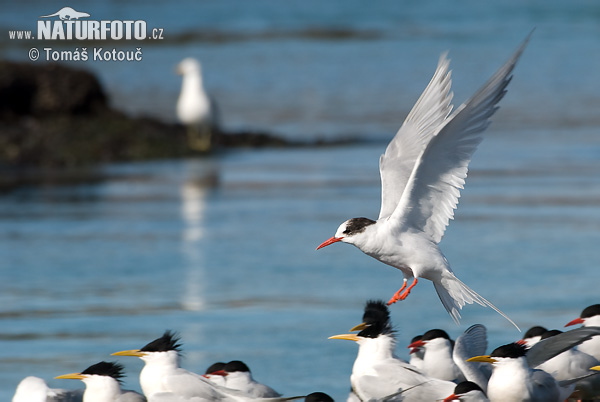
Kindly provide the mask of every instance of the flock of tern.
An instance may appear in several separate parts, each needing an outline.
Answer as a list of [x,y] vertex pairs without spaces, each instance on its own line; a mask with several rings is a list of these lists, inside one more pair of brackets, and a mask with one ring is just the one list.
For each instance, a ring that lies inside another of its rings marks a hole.
[[[483,325],[473,325],[453,341],[443,329],[433,329],[412,339],[408,346],[411,358],[407,363],[394,355],[397,342],[387,306],[407,297],[420,278],[432,281],[442,304],[458,325],[463,305],[475,303],[492,308],[518,328],[515,323],[490,302],[471,289],[456,276],[438,246],[456,206],[467,175],[468,165],[511,79],[513,70],[531,34],[508,60],[466,103],[453,110],[449,61],[443,54],[432,79],[380,159],[382,201],[378,219],[352,218],[341,224],[334,236],[322,243],[317,249],[339,242],[351,243],[368,255],[401,271],[404,277],[403,287],[387,302],[370,300],[365,307],[362,322],[348,333],[330,337],[358,343],[358,353],[350,375],[351,390],[347,401],[466,401],[519,402],[524,401],[557,402],[572,398],[591,400],[600,397],[600,311],[600,305],[589,306],[568,325],[583,324],[580,328],[565,332],[537,327],[530,328],[522,339],[498,347],[487,355],[487,332]],[[306,396],[284,397],[271,388],[254,380],[248,367],[241,361],[214,364],[201,375],[180,367],[180,338],[167,330],[161,337],[138,349],[117,352],[112,355],[139,357],[145,364],[138,377],[143,394],[121,389],[123,366],[116,362],[99,362],[78,373],[61,375],[55,378],[82,380],[86,390],[50,390],[43,379],[27,376],[17,388],[12,402],[80,401],[89,402],[126,402],[283,401],[301,399],[312,402],[334,401],[326,393],[316,392]],[[200,67],[194,60],[187,59],[178,66],[184,75],[184,83],[177,109],[182,121],[191,125],[205,124],[210,107],[209,99],[190,90],[201,88]],[[209,146],[205,135],[195,135],[198,148]]]

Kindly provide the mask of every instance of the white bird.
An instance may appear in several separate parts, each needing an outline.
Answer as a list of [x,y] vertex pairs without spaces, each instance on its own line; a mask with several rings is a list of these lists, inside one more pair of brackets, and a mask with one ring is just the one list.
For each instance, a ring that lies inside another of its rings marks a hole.
[[[217,400],[220,396],[213,383],[202,376],[184,369],[180,367],[180,349],[179,338],[170,331],[166,331],[163,336],[149,343],[140,349],[122,351],[111,354],[117,356],[133,356],[138,357],[146,363],[140,373],[140,385],[145,396],[150,402],[155,396],[158,400],[157,394],[161,396],[161,400],[168,400],[177,398],[200,398],[210,400]],[[172,393],[173,397],[169,398]]]
[[351,377],[352,391],[363,401],[379,400],[400,401],[431,401],[445,398],[454,391],[455,383],[436,379],[427,376],[413,366],[396,357],[394,351],[396,342],[391,324],[387,307],[382,301],[369,301],[366,306],[362,324],[355,327],[350,331],[360,330],[359,334],[346,334],[333,336],[329,339],[342,339],[355,341],[359,346],[358,354],[353,366]]
[[[579,317],[566,324],[565,327],[580,324],[584,327],[600,327],[600,304],[596,304],[587,307],[583,310]],[[600,361],[600,336],[596,336],[583,343],[578,347],[580,351],[591,355]]]
[[251,397],[258,398],[270,398],[279,397],[282,395],[266,385],[258,382],[254,379],[247,365],[241,361],[235,360],[236,361],[231,361],[224,365],[223,369],[213,373],[223,375],[225,379],[225,387],[228,388],[238,390]]
[[[409,363],[414,366],[418,369],[422,371],[423,369],[423,359],[425,352],[424,347],[417,346],[412,348],[409,353],[410,355],[409,359]],[[417,335],[411,339],[411,344],[413,344],[421,339],[423,335]]]
[[33,376],[27,376],[19,384],[12,399],[12,402],[82,402],[84,389],[69,390],[49,388],[46,382],[41,378]]
[[529,349],[522,343],[513,343],[496,348],[491,355],[476,356],[466,361],[473,362],[493,363],[493,370],[487,388],[487,394],[491,402],[500,401],[504,402],[519,401],[534,401],[547,402],[564,400],[569,395],[571,385],[583,378],[581,377],[574,378],[569,380],[557,381],[549,374],[542,370],[534,368],[591,338],[600,335],[600,327],[590,327],[586,328],[580,328],[559,334],[540,341]]
[[561,402],[561,391],[557,382],[551,375],[542,370],[531,369],[525,357],[527,349],[524,344],[512,343],[495,349],[491,355],[473,357],[468,361],[493,363],[493,370],[487,388],[487,396],[491,402],[520,402],[524,401],[551,402]]
[[80,380],[85,384],[86,388],[83,394],[83,402],[146,402],[146,398],[142,395],[134,391],[121,390],[121,380],[123,376],[123,366],[117,363],[103,361],[89,367],[80,373],[75,373],[67,374],[56,377],[58,379],[75,379]]
[[202,70],[201,63],[197,60],[193,58],[186,58],[178,64],[176,71],[183,76],[181,91],[176,106],[176,112],[178,119],[188,128],[188,138],[190,146],[195,150],[204,152],[210,150],[211,142],[212,129],[216,122],[214,117],[215,113],[215,108],[205,90],[203,85]]
[[461,382],[466,380],[460,368],[455,363],[453,359],[453,346],[450,338],[446,331],[439,329],[433,329],[424,333],[420,340],[415,341],[407,347],[411,349],[420,347],[425,349],[422,371],[427,375],[431,377],[443,380],[457,382]]
[[[513,70],[528,41],[529,36],[512,56],[469,100],[452,112],[452,98],[449,62],[445,54],[441,56],[434,76],[380,159],[382,198],[379,216],[376,221],[366,218],[353,218],[341,224],[334,236],[319,245],[317,249],[340,241],[352,244],[368,255],[386,264],[401,270],[404,276],[403,286],[388,303],[404,300],[420,278],[431,280],[443,305],[457,324],[460,318],[459,310],[467,303],[475,303],[493,308],[516,326],[505,314],[458,279],[438,246],[456,206],[467,175],[468,165],[482,137],[483,133],[490,123],[489,119],[497,109],[497,104],[504,95]],[[413,283],[406,289],[407,281],[413,277]]]
[[457,401],[466,402],[489,402],[489,400],[484,392],[476,383],[468,381],[464,381],[456,385],[455,389],[453,394],[445,398],[443,402]]
[[528,348],[530,348],[541,340],[542,336],[548,331],[545,327],[539,326],[534,326],[527,330],[522,339],[516,342],[523,344]]
[[225,362],[216,362],[207,368],[203,376],[208,379],[212,382],[220,386],[225,386],[225,378],[222,371],[225,365]]

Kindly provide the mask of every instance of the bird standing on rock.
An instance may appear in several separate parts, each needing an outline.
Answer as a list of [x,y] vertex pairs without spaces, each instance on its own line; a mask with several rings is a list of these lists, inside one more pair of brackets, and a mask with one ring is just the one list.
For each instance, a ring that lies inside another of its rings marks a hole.
[[178,64],[176,69],[177,73],[183,76],[181,91],[176,106],[176,113],[179,120],[186,126],[188,138],[188,143],[191,149],[196,151],[203,152],[210,151],[212,146],[212,132],[215,125],[215,107],[206,92],[203,85],[202,70],[201,63],[197,60],[193,58],[186,58]]
[[[406,298],[420,277],[431,280],[443,305],[458,325],[460,317],[459,310],[467,303],[475,303],[493,308],[518,328],[509,318],[491,303],[471,289],[456,277],[438,245],[458,203],[460,192],[464,185],[470,160],[482,138],[483,133],[490,123],[489,119],[498,108],[497,104],[505,94],[514,68],[529,39],[529,35],[512,56],[469,100],[453,111],[449,62],[445,54],[441,56],[434,76],[381,157],[379,162],[382,188],[382,201],[378,220],[373,220],[362,217],[349,219],[340,225],[334,236],[319,245],[316,250],[339,241],[354,245],[366,254],[386,264],[401,270],[404,276],[404,284],[389,301],[389,305]],[[409,278],[413,279],[411,286],[406,286]]]

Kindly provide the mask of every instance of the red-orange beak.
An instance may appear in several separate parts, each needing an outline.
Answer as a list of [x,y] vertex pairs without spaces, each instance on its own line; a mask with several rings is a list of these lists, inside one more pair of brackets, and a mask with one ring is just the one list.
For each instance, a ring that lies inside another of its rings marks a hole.
[[324,247],[337,242],[341,241],[344,238],[342,237],[331,237],[331,238],[322,243],[318,246],[316,250],[318,250]]
[[585,321],[581,318],[576,318],[565,325],[565,327],[572,326],[570,325],[583,324],[584,322]]
[[[407,348],[412,349],[417,349],[425,346],[425,342],[421,341],[422,340],[418,340],[410,344]],[[413,353],[412,350],[411,353]]]
[[444,402],[448,402],[452,401],[459,400],[459,397],[457,395],[453,394],[449,396],[442,401]]

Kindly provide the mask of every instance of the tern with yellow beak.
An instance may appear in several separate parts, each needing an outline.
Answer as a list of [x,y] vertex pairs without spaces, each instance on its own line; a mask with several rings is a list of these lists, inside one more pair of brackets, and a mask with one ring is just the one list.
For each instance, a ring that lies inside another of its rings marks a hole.
[[146,402],[146,398],[142,395],[134,391],[121,390],[121,380],[123,377],[123,366],[117,363],[103,361],[89,367],[80,373],[75,373],[67,374],[56,377],[56,379],[73,379],[80,380],[85,384],[86,388],[83,394],[83,402]]
[[122,351],[111,354],[115,356],[130,356],[139,357],[145,364],[140,373],[140,385],[144,394],[149,400],[156,394],[171,394],[175,397],[189,398],[196,397],[212,400],[218,400],[219,396],[214,385],[207,379],[198,374],[191,372],[180,367],[180,347],[179,338],[170,331],[166,331],[161,337],[149,343],[140,349]]
[[352,390],[362,401],[373,400],[430,401],[443,399],[454,391],[455,383],[435,379],[425,375],[413,366],[396,357],[394,351],[396,342],[390,320],[388,308],[383,301],[369,301],[366,305],[362,323],[354,327],[351,331],[361,331],[356,334],[346,334],[333,336],[328,339],[338,339],[355,341],[359,346],[359,351],[352,370],[351,379]]

